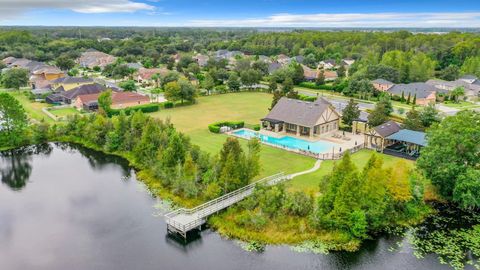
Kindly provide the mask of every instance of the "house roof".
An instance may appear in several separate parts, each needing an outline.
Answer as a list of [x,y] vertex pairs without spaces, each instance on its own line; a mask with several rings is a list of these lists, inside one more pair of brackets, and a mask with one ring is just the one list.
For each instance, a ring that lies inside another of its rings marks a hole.
[[321,116],[332,104],[326,100],[322,98],[318,98],[315,102],[309,102],[293,99],[282,97],[274,107],[264,119],[269,120],[289,123],[303,126],[307,127],[311,127],[315,126]]
[[304,73],[305,80],[306,79],[310,80],[312,79],[316,79],[318,71],[316,69],[312,69],[302,64],[301,66],[302,66]]
[[143,80],[150,80],[153,75],[156,74],[165,75],[170,72],[168,69],[162,68],[148,68],[150,69],[144,68],[142,68],[137,71],[137,73],[138,77]]
[[336,61],[333,59],[327,59],[322,61],[320,61],[326,64],[336,65]]
[[[133,92],[112,92],[111,98],[112,102],[112,104],[122,104],[128,102],[132,102],[143,101],[148,102],[150,101],[149,97]],[[98,98],[100,94],[100,91],[99,93],[89,94],[80,95],[76,98],[80,99],[83,104],[87,104],[88,105],[93,104],[98,102]]]
[[372,83],[381,84],[390,85],[394,85],[394,83],[384,79],[380,78],[379,79],[373,80]]
[[52,81],[52,83],[57,84],[66,84],[83,83],[88,83],[93,82],[93,79],[89,78],[79,77],[73,77],[67,76],[65,77],[59,78]]
[[479,79],[474,75],[470,75],[468,74],[463,76],[459,79],[470,80],[474,80]]
[[282,67],[282,65],[281,64],[277,62],[272,62],[274,63],[270,63],[268,67],[268,71],[270,75],[271,74]]
[[424,83],[416,82],[418,83],[402,84],[397,84],[387,90],[389,93],[400,96],[403,92],[406,97],[410,94],[411,97],[413,97],[416,95],[417,98],[426,98],[432,94],[434,92],[440,91],[439,90],[439,89],[432,85],[426,84],[428,83]]
[[427,144],[426,138],[425,135],[427,135],[423,132],[416,131],[405,129],[403,129],[387,137],[387,139],[395,140],[400,141],[411,143],[422,146],[426,146]]
[[76,87],[68,91],[66,91],[59,93],[62,96],[66,99],[72,100],[80,95],[92,94],[96,94],[102,92],[106,90],[106,87],[100,84],[87,84]]
[[387,122],[383,124],[373,128],[377,134],[378,134],[382,137],[385,138],[399,131],[400,130],[400,126],[395,122],[390,120],[390,121]]

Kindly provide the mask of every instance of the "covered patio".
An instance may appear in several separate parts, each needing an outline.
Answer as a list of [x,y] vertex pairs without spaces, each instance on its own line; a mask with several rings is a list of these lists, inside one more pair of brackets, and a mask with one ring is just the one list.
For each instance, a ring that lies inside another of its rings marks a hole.
[[424,132],[415,131],[406,129],[403,129],[387,137],[388,142],[388,146],[385,148],[384,153],[390,154],[407,158],[411,159],[415,159],[419,156],[421,148],[427,145]]

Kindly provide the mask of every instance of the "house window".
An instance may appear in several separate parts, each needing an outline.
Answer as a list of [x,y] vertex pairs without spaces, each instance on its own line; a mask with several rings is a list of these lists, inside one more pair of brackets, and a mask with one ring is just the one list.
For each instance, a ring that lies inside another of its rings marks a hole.
[[324,133],[325,129],[325,127],[323,125],[321,128],[321,133]]
[[296,125],[288,123],[287,125],[287,129],[290,130],[296,130]]

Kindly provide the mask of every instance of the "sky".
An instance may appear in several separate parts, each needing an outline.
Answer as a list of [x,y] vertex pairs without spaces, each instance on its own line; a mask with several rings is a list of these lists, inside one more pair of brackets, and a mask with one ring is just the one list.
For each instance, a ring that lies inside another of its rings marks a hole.
[[149,0],[0,0],[0,25],[33,25],[56,26],[159,26],[236,27],[395,27],[480,27],[480,5],[473,2],[480,0],[458,0],[454,1],[436,0],[342,0],[338,1],[310,0]]

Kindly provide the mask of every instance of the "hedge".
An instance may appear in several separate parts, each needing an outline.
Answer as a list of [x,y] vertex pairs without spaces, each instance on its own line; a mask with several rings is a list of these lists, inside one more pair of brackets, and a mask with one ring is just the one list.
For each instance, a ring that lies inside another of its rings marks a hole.
[[300,94],[299,97],[299,99],[304,101],[313,102],[317,100],[317,97],[315,96],[309,96]]
[[167,101],[163,103],[164,108],[167,109],[172,108],[174,107],[174,103],[170,101]]
[[136,111],[141,111],[145,113],[147,113],[159,111],[160,107],[160,105],[156,103],[151,103],[153,104],[148,104],[131,107],[123,109],[110,109],[109,114],[111,116],[115,115],[119,115],[121,111],[124,111],[126,115],[129,115]]
[[221,122],[217,122],[209,125],[208,127],[211,133],[220,133],[220,128],[224,126],[227,126],[234,129],[239,128],[243,128],[244,126],[244,121],[223,121]]

